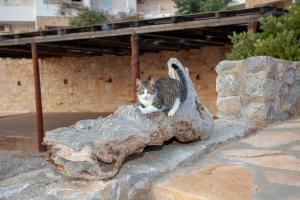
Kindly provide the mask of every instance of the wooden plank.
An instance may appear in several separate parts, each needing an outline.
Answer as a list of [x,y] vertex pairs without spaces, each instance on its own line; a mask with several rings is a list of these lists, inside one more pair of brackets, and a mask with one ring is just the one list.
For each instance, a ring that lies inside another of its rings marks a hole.
[[[120,50],[121,49],[126,52],[131,49],[131,47],[130,40],[126,41],[125,37],[123,41],[121,41],[114,39],[103,39],[97,38],[90,41],[75,41],[75,43],[73,44],[79,43],[77,44],[94,45],[92,46],[96,45],[99,49],[99,46],[104,45],[108,45],[112,49],[116,48],[116,50]],[[156,48],[159,46],[148,43],[143,43],[144,39],[143,41],[142,38],[140,38],[139,45],[140,50],[142,50],[145,52],[157,52],[157,50],[174,50],[174,48],[168,46],[168,47],[161,49],[163,48]],[[152,40],[151,42],[153,42]]]
[[82,51],[82,53],[90,52],[95,53],[101,54],[104,53],[113,53],[115,52],[109,49],[98,48],[86,47],[70,45],[62,44],[43,43],[39,43],[39,46],[42,46],[50,48],[63,49],[70,51],[71,50],[75,50]]
[[[17,47],[9,46],[11,47],[0,47],[0,51],[6,51],[8,53],[14,52],[25,53],[31,54],[32,51],[29,49],[28,49]],[[39,53],[41,55],[58,56],[64,56],[68,54],[68,52],[64,52],[54,51],[50,49],[48,50],[43,49],[42,51],[40,48]],[[82,55],[81,53],[80,55]]]
[[226,42],[210,41],[208,40],[196,39],[181,37],[170,36],[164,35],[147,34],[143,34],[143,35],[156,38],[161,38],[171,40],[183,41],[203,44],[209,44],[218,45],[222,45],[226,44]]
[[132,28],[128,28],[112,30],[107,31],[89,32],[68,34],[63,36],[40,36],[32,38],[8,39],[9,40],[0,41],[0,46],[15,45],[21,45],[28,44],[32,42],[38,43],[45,42],[69,41],[73,40],[97,38],[118,36],[125,35],[130,35],[134,30],[137,34],[146,33],[150,33],[167,31],[184,30],[189,29],[193,29],[205,27],[215,27],[228,25],[241,24],[246,24],[252,19],[257,19],[265,14],[252,14],[254,15],[241,16],[237,16],[224,18],[203,20],[199,21],[193,21],[183,22],[168,24],[164,24],[148,26],[144,26]]

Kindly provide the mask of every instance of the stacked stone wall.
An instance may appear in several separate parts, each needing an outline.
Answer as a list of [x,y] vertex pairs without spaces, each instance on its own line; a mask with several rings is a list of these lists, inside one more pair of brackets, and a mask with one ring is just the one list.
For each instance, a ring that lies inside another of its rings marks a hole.
[[291,62],[264,56],[259,57],[252,57],[248,59],[239,61],[223,61],[218,64],[216,68],[217,75],[216,91],[217,89],[217,116],[220,118],[241,118],[244,120],[249,120],[261,125],[263,125],[273,121],[285,119],[291,116],[300,115],[300,62]]

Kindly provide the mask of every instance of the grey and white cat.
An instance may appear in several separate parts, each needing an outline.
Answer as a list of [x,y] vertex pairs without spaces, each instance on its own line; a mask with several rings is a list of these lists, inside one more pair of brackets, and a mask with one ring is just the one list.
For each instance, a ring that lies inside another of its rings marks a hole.
[[146,114],[154,112],[163,111],[168,111],[168,116],[174,116],[177,111],[182,103],[186,100],[187,96],[187,81],[184,73],[176,64],[172,64],[172,68],[173,67],[177,73],[180,80],[175,79],[168,77],[161,78],[156,81],[152,80],[148,81],[142,81],[137,78],[137,95],[139,103],[144,106],[139,106],[139,108],[143,114]]

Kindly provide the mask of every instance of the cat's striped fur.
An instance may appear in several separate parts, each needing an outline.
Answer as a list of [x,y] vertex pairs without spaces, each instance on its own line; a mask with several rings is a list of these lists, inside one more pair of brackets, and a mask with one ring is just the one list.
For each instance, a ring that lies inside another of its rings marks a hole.
[[177,111],[180,105],[186,100],[187,96],[187,84],[185,75],[183,71],[176,65],[172,63],[172,66],[178,74],[180,81],[172,78],[167,77],[161,78],[155,82],[153,80],[147,81],[143,81],[137,80],[137,96],[140,104],[141,104],[145,107],[140,107],[140,110],[145,114],[153,112],[162,111],[168,111],[168,116],[173,116]]

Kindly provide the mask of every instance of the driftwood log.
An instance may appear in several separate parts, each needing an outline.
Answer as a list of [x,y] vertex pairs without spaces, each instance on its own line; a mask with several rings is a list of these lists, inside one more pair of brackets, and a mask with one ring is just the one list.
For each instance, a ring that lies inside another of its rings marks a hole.
[[94,180],[109,179],[115,176],[119,171],[122,166],[124,159],[130,155],[142,152],[145,147],[149,145],[160,145],[174,137],[181,142],[189,142],[207,138],[213,128],[213,118],[211,114],[198,98],[192,82],[189,76],[188,69],[183,67],[181,63],[175,58],[171,58],[168,62],[169,76],[178,79],[177,75],[170,64],[175,63],[183,69],[186,75],[188,87],[188,95],[187,99],[180,107],[175,116],[169,117],[163,112],[143,115],[136,105],[128,105],[119,107],[115,113],[104,118],[100,118],[93,120],[83,120],[70,127],[60,128],[47,132],[44,141],[49,151],[49,161],[53,167],[67,177],[74,178]]

